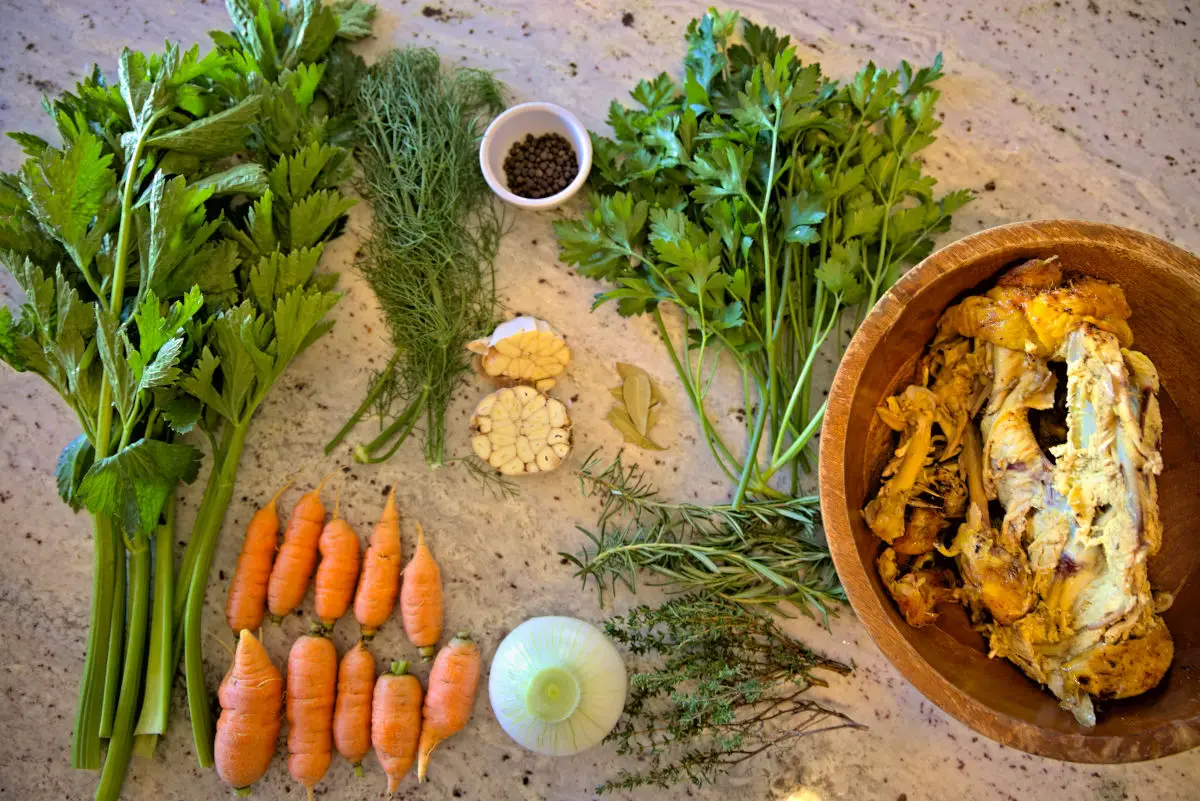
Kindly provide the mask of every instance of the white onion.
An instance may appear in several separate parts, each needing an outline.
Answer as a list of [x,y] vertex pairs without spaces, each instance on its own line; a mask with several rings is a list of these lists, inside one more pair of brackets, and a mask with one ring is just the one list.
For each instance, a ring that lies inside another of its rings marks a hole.
[[558,616],[533,618],[516,627],[499,645],[490,670],[489,693],[494,713],[507,734],[519,744],[536,753],[554,756],[573,755],[599,743],[614,727],[624,708],[627,679],[625,667],[613,644],[597,628],[581,620]]

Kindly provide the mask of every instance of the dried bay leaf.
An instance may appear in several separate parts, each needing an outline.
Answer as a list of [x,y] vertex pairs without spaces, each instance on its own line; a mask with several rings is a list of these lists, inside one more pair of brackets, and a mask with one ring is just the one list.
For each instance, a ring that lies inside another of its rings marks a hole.
[[634,425],[641,434],[645,435],[648,430],[648,419],[651,403],[651,383],[649,377],[644,373],[632,375],[623,384],[623,400],[627,411]]
[[655,450],[664,450],[664,448],[637,430],[629,414],[624,407],[617,405],[609,412],[607,420],[624,436],[627,443],[646,449]]

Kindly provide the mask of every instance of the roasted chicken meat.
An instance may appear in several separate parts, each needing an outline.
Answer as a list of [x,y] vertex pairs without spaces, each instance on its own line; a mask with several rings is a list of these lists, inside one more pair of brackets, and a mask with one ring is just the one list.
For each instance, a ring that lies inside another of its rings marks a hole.
[[887,544],[877,560],[881,579],[911,626],[935,623],[939,603],[961,603],[987,639],[992,656],[1008,658],[1051,691],[1084,727],[1096,723],[1095,700],[1134,696],[1157,686],[1173,660],[1173,642],[1160,615],[1168,601],[1152,592],[1146,561],[1161,545],[1155,478],[1162,470],[1158,375],[1148,357],[1131,349],[1130,311],[1120,287],[1087,277],[1067,275],[1056,258],[1030,261],[1003,274],[986,293],[968,297],[943,313],[934,342],[918,366],[917,380],[879,408],[879,418],[899,435],[896,450],[884,469],[881,489],[863,511],[868,527]]

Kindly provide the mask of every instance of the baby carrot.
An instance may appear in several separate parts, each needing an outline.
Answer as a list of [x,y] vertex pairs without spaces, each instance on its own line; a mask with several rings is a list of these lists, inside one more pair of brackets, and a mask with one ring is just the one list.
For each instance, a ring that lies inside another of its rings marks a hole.
[[336,651],[332,641],[322,636],[309,634],[299,637],[290,649],[288,664],[286,709],[289,726],[288,741],[288,769],[293,779],[306,787],[310,801],[313,787],[324,776],[332,761],[332,729],[338,668]]
[[236,634],[244,629],[254,631],[261,626],[266,613],[267,587],[275,556],[279,526],[276,501],[291,484],[290,480],[272,497],[267,505],[255,513],[247,527],[240,555],[228,591],[226,610],[227,623]]
[[360,625],[363,637],[369,640],[391,614],[399,591],[401,567],[401,548],[399,515],[395,502],[395,486],[393,485],[383,512],[373,532],[363,561],[361,578],[358,585],[354,603],[355,616]]
[[431,659],[442,632],[443,620],[443,594],[439,567],[425,544],[422,528],[418,522],[416,526],[418,540],[414,554],[404,570],[401,593],[401,612],[406,633],[411,643],[418,648],[424,661]]
[[318,541],[323,527],[325,510],[320,498],[320,490],[333,474],[322,480],[315,490],[303,496],[292,511],[284,538],[270,575],[268,586],[268,607],[271,615],[278,619],[292,612],[303,600],[317,560]]
[[361,640],[344,655],[339,666],[337,692],[333,728],[333,739],[337,752],[352,764],[358,777],[363,775],[361,761],[371,748],[371,726],[372,700],[375,683],[375,666],[373,657]]
[[480,650],[467,633],[459,633],[438,654],[432,668],[422,713],[422,723],[418,751],[418,782],[424,780],[431,754],[441,742],[464,728],[469,718],[478,686],[481,669]]
[[217,722],[214,748],[216,769],[222,781],[236,789],[238,795],[248,795],[250,785],[262,777],[268,769],[275,752],[275,745],[281,724],[281,711],[283,703],[283,680],[278,670],[272,663],[264,648],[249,630],[242,629],[234,659],[220,686],[218,697],[222,711]]
[[327,629],[345,614],[353,599],[359,571],[360,545],[356,534],[347,522],[339,516],[340,492],[332,520],[323,527],[318,543],[321,559],[316,573],[314,596],[314,609],[316,616]]
[[387,776],[387,794],[394,794],[404,776],[411,768],[415,758],[421,727],[422,688],[418,679],[407,672],[409,662],[392,662],[390,671],[379,678],[375,685],[371,723],[371,738],[377,757]]

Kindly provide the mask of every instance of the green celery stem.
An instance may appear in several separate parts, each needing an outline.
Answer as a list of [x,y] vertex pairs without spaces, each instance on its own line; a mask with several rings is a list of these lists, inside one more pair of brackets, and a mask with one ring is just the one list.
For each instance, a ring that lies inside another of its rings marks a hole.
[[126,605],[126,553],[120,537],[116,536],[116,555],[112,577],[113,597],[110,609],[109,641],[106,663],[106,670],[99,726],[99,735],[102,739],[111,737],[118,699],[118,690],[121,682],[124,642],[124,636]]
[[136,729],[137,735],[156,735],[165,733],[170,704],[174,667],[172,642],[174,578],[173,571],[173,544],[175,513],[175,502],[172,496],[167,502],[165,522],[156,529],[154,545],[154,581],[149,657],[146,672],[146,686],[145,697]]
[[[72,762],[81,767],[99,767],[99,741],[109,719],[105,712],[112,698],[109,679],[120,664],[112,665],[113,643],[112,621],[116,616],[115,607],[119,605],[124,616],[124,590],[101,592],[100,585],[119,575],[123,584],[124,572],[123,548],[111,521],[100,520],[96,526],[97,536],[105,534],[113,567],[107,571],[98,553],[96,560],[102,571],[94,576],[97,587],[93,601],[108,601],[108,606],[98,603],[99,608],[93,610],[93,626],[101,616],[109,619],[106,631],[95,633],[103,636],[89,637],[88,662],[92,669],[85,665],[84,679],[85,685],[81,692],[81,706],[74,735]],[[156,120],[151,120],[139,134],[130,158],[125,167],[118,236],[113,265],[111,292],[107,312],[113,319],[119,319],[124,299],[135,186],[138,167],[147,137]],[[105,374],[102,378],[98,402],[94,460],[98,462],[111,455],[112,420],[113,416],[112,389]],[[97,657],[101,648],[107,652],[103,659]]]
[[144,652],[148,625],[150,586],[150,553],[148,543],[131,553],[130,612],[124,666],[120,688],[120,696],[108,749],[95,796],[96,801],[115,801],[119,798],[133,748],[135,717],[141,697]]
[[[176,650],[183,646],[179,635],[186,605],[188,589],[200,544],[193,536],[188,541],[177,573],[173,601],[173,617],[176,636]],[[205,519],[216,492],[216,483],[213,479],[221,468],[220,453],[212,453],[213,462],[208,483],[203,494],[197,513],[197,520]],[[173,662],[178,664],[178,657]]]
[[227,509],[232,497],[236,475],[252,415],[251,409],[242,423],[227,425],[221,444],[221,469],[210,477],[210,489],[215,483],[214,494],[202,517],[198,518],[191,534],[192,539],[198,539],[200,543],[189,584],[183,631],[187,695],[198,762],[204,769],[213,765],[213,727],[209,694],[204,680],[201,627],[204,596],[212,560]]
[[100,681],[106,674],[113,587],[110,579],[115,569],[115,560],[112,549],[111,520],[103,515],[93,518],[94,530],[93,589],[87,647],[72,740],[71,765],[74,769],[98,770],[101,766],[101,759],[98,721],[103,698],[103,686]]

